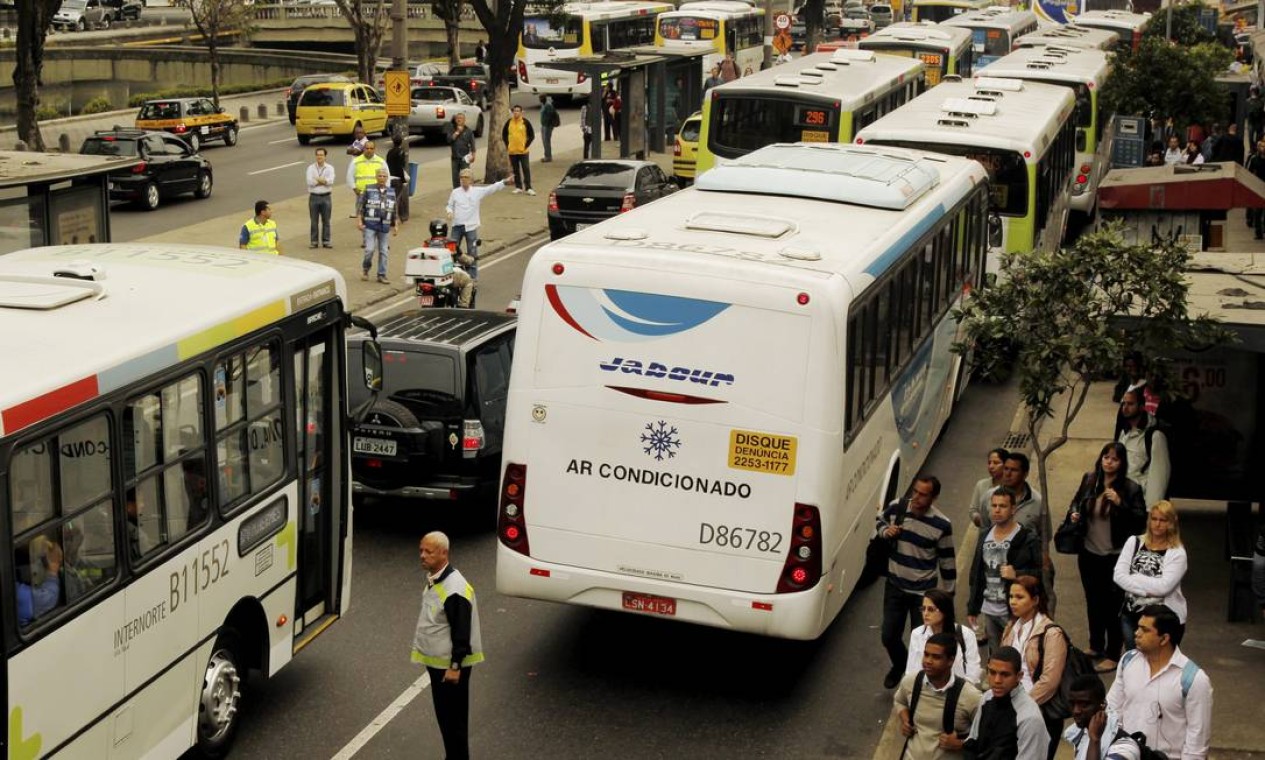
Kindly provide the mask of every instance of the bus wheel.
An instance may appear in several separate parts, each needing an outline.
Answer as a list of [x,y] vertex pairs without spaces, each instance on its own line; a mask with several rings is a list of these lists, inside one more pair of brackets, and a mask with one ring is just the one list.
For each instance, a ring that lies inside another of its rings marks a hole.
[[240,721],[240,703],[242,695],[242,683],[245,673],[238,668],[241,660],[239,638],[233,629],[224,629],[219,636],[206,668],[203,685],[199,700],[198,735],[197,750],[201,757],[208,758],[221,758],[227,754]]

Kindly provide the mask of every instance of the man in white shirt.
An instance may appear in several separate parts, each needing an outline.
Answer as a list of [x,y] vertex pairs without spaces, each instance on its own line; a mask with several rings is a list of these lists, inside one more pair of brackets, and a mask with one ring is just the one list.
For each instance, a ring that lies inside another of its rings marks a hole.
[[477,231],[480,224],[479,208],[484,197],[514,184],[513,178],[509,177],[490,185],[473,187],[473,172],[469,169],[465,169],[460,172],[460,186],[452,190],[446,205],[446,213],[450,226],[452,239],[456,241],[460,250],[462,239],[466,240],[465,255],[473,260],[468,269],[471,277],[477,280],[478,259],[477,242]]
[[1065,730],[1063,737],[1073,748],[1075,760],[1141,760],[1141,750],[1134,740],[1122,731],[1118,715],[1106,709],[1105,699],[1106,691],[1101,679],[1096,674],[1089,673],[1078,676],[1071,682],[1068,697],[1074,723]]
[[1181,624],[1176,614],[1165,605],[1152,605],[1143,609],[1136,632],[1136,650],[1127,652],[1120,662],[1115,680],[1107,697],[1108,710],[1119,715],[1125,730],[1131,733],[1140,732],[1145,735],[1148,746],[1164,753],[1172,760],[1203,760],[1207,757],[1210,741],[1213,692],[1208,675],[1185,656],[1172,641]]
[[306,168],[306,184],[309,196],[310,234],[310,248],[314,249],[323,244],[325,248],[332,248],[331,236],[332,190],[336,178],[334,167],[326,162],[327,152],[325,148],[316,148],[315,153],[315,161]]

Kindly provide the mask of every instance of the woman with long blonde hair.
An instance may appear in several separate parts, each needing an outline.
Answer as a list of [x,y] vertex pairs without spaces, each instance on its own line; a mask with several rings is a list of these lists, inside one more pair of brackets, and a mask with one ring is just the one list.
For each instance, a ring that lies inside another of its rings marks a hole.
[[1179,618],[1181,629],[1174,639],[1174,644],[1179,645],[1184,633],[1187,620],[1187,604],[1180,585],[1188,566],[1187,552],[1181,542],[1177,510],[1169,500],[1161,500],[1149,509],[1146,533],[1130,537],[1121,551],[1113,573],[1114,582],[1124,591],[1125,601],[1121,611],[1121,618],[1126,650],[1134,647],[1134,635],[1141,610],[1150,604],[1163,604],[1173,610]]

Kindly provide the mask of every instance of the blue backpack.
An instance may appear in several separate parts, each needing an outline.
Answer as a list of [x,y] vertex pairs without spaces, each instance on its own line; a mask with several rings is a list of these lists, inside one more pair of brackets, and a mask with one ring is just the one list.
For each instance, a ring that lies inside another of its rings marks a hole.
[[[1183,701],[1185,701],[1193,684],[1194,679],[1200,671],[1200,667],[1192,660],[1188,659],[1187,663],[1183,666],[1180,683]],[[1126,652],[1123,657],[1120,663],[1120,671],[1122,674],[1124,670],[1139,652],[1135,649]]]

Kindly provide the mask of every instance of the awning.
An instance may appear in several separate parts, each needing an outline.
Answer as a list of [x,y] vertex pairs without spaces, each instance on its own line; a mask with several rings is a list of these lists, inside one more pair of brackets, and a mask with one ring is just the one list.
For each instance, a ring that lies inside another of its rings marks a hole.
[[1226,162],[1197,165],[1177,165],[1110,170],[1099,186],[1099,204],[1102,209],[1119,210],[1181,211],[1224,210],[1239,208],[1265,208],[1265,183],[1238,164]]

